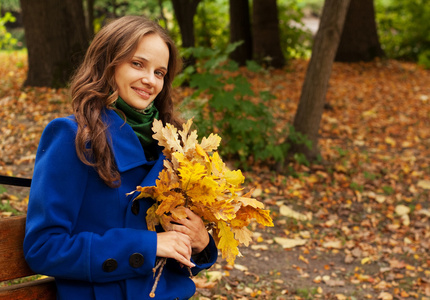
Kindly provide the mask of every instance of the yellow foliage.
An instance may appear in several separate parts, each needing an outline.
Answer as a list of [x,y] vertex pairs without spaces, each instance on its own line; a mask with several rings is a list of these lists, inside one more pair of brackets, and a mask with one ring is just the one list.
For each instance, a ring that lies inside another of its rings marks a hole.
[[211,134],[199,143],[196,130],[190,132],[193,120],[188,120],[179,131],[171,124],[163,126],[161,121],[154,120],[153,129],[154,133],[153,138],[158,140],[158,144],[164,148],[163,153],[166,157],[163,170],[156,181],[156,186],[135,188],[140,194],[136,198],[150,197],[155,200],[155,204],[148,210],[146,219],[149,230],[155,231],[155,226],[160,225],[166,230],[171,229],[171,221],[186,218],[185,207],[187,207],[202,218],[205,224],[212,226],[214,241],[228,263],[233,264],[236,256],[241,255],[237,246],[242,245],[248,246],[251,239],[251,233],[247,227],[252,220],[264,226],[274,226],[269,211],[263,209],[264,205],[257,200],[250,197],[250,193],[240,196],[236,193],[242,190],[241,184],[244,182],[245,178],[240,170],[230,170],[224,163],[216,151],[222,138],[215,134]]
[[220,249],[222,254],[222,258],[225,258],[229,264],[233,265],[235,258],[239,253],[238,247],[239,243],[235,238],[233,233],[230,228],[225,222],[221,221],[217,223],[219,240],[218,244],[218,248]]

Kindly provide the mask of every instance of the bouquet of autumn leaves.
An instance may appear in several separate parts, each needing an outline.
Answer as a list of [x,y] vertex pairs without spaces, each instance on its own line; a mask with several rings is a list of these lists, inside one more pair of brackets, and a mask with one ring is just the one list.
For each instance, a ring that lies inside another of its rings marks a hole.
[[241,195],[242,190],[241,185],[245,179],[240,170],[230,170],[224,163],[216,151],[222,138],[215,134],[211,134],[199,143],[196,130],[190,131],[192,119],[183,124],[183,130],[179,130],[169,123],[164,128],[160,120],[154,120],[152,129],[154,133],[153,138],[157,140],[159,145],[164,147],[163,154],[167,157],[164,161],[164,168],[156,181],[156,186],[142,187],[138,186],[135,190],[140,192],[136,199],[147,197],[154,199],[155,203],[148,209],[146,219],[149,230],[155,231],[155,226],[160,225],[168,231],[172,221],[186,218],[185,208],[188,208],[201,217],[207,227],[212,229],[212,235],[218,248],[228,263],[233,264],[236,256],[240,255],[238,246],[242,244],[248,246],[251,239],[251,232],[247,227],[253,219],[263,226],[274,226],[268,210],[263,210],[263,204],[257,200],[250,197],[250,193]]

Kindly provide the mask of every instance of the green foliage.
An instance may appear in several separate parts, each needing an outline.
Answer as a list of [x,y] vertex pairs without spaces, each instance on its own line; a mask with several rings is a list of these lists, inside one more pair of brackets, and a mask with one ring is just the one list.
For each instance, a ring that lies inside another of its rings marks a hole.
[[152,18],[160,18],[160,11],[159,0],[140,1],[142,0],[119,0],[115,1],[109,0],[96,0],[94,4],[95,11],[100,12],[108,13],[112,15],[123,16],[129,14],[135,15],[142,14]]
[[297,0],[292,1],[278,1],[278,7],[279,23],[281,35],[281,46],[283,50],[285,58],[289,59],[305,57],[310,57],[312,42],[312,33],[305,29],[302,19],[304,16],[303,8],[307,5],[303,1]]
[[429,61],[430,53],[430,21],[430,4],[428,0],[378,0],[375,2],[376,18],[378,25],[379,35],[381,44],[388,57],[399,59],[404,59],[414,61],[418,61],[425,66],[430,67]]
[[426,68],[426,69],[430,69],[430,50],[425,50],[419,54],[418,60],[418,64],[419,64]]
[[7,31],[5,24],[8,22],[15,22],[16,20],[9,11],[2,17],[0,17],[0,49],[10,49],[17,44],[17,39],[14,38],[11,33]]
[[19,11],[20,9],[20,1],[18,0],[1,0],[0,3],[0,9],[4,11]]
[[197,8],[197,13],[195,19],[195,29],[196,47],[225,48],[229,41],[229,35],[228,26],[224,25],[229,23],[229,0],[204,0]]
[[[225,51],[200,47],[187,49],[183,55],[192,55],[197,58],[196,68],[188,67],[175,84],[187,81],[195,91],[189,98],[184,101],[181,110],[186,119],[194,117],[194,122],[198,128],[200,136],[206,136],[213,132],[220,134],[222,140],[221,155],[231,159],[238,159],[239,163],[245,167],[250,157],[256,161],[268,160],[283,161],[286,148],[278,143],[285,131],[280,133],[275,130],[275,124],[270,106],[270,102],[273,96],[270,92],[254,92],[248,79],[240,72],[237,64],[227,59],[229,54],[238,44],[229,45]],[[254,70],[258,69],[255,63],[248,63]]]

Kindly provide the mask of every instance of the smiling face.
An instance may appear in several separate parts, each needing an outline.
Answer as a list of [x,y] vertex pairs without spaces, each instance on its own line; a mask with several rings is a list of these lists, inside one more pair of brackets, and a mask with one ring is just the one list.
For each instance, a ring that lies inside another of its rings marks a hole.
[[168,69],[169,55],[169,50],[166,44],[158,34],[148,34],[143,37],[138,44],[136,51],[130,59],[120,64],[116,67],[114,77],[118,90],[119,96],[130,106],[140,110],[145,109],[148,105],[154,101],[158,94],[162,91],[164,83],[164,77],[167,73]]

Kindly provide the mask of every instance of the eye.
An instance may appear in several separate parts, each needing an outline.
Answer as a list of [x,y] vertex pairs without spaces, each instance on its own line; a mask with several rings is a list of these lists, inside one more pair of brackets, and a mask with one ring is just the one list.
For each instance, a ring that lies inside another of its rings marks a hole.
[[136,67],[141,68],[142,66],[142,64],[140,62],[136,61],[132,61],[131,64]]
[[161,77],[159,78],[164,78],[165,74],[165,72],[158,70],[156,71],[155,72],[156,76]]

